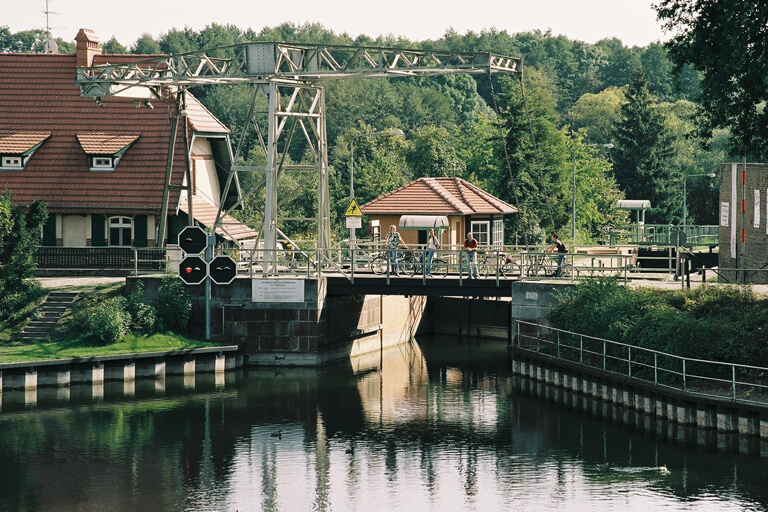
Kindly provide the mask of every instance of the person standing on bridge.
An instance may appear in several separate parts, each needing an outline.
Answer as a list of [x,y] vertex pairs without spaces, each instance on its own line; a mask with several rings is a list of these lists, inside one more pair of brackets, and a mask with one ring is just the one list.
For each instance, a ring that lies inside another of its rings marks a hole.
[[399,270],[398,265],[398,250],[401,245],[404,249],[408,249],[407,245],[403,242],[400,234],[398,233],[395,225],[391,225],[387,234],[386,245],[389,252],[389,259],[391,267],[391,273],[397,275]]
[[429,230],[428,238],[426,260],[426,275],[431,277],[432,263],[433,259],[436,251],[440,248],[440,243],[435,233],[434,228]]
[[479,273],[477,263],[477,257],[478,241],[473,236],[471,232],[468,232],[463,247],[467,254],[468,270],[468,278],[470,279],[479,277]]
[[562,271],[563,261],[568,250],[567,246],[560,240],[557,233],[552,233],[553,244],[544,250],[544,252],[553,252],[556,250],[558,254],[557,259],[557,268],[556,272],[555,277],[559,278],[562,277]]

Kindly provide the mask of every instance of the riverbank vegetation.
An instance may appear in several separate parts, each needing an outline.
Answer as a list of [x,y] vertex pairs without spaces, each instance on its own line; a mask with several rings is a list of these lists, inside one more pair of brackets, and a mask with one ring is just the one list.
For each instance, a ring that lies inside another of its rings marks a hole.
[[634,288],[621,285],[616,278],[606,277],[584,280],[573,288],[560,294],[548,312],[548,318],[553,326],[561,329],[686,357],[757,366],[768,367],[768,298],[756,293],[749,286],[703,286],[694,290],[677,291],[663,290],[648,287]]
[[148,304],[141,285],[128,296],[124,296],[125,284],[92,285],[66,289],[79,292],[78,298],[52,331],[47,340],[31,342],[19,341],[17,336],[26,322],[34,316],[48,290],[44,290],[36,281],[30,279],[30,289],[39,290],[40,294],[22,307],[12,318],[0,319],[0,363],[70,358],[77,358],[145,352],[177,350],[210,346],[210,342],[188,336],[186,330],[191,311],[191,305],[189,297],[178,278],[169,277],[159,289],[161,300],[158,308]]

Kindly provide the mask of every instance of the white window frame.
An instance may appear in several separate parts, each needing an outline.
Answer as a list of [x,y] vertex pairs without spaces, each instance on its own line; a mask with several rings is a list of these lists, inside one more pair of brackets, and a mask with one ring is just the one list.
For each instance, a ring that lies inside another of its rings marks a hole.
[[493,219],[492,238],[492,245],[495,247],[502,247],[504,244],[504,230],[503,219]]
[[108,171],[114,170],[114,159],[111,157],[97,156],[93,156],[91,164],[91,170],[99,170]]
[[18,156],[2,156],[2,169],[12,169],[17,170],[23,168],[23,161],[22,157]]
[[[130,247],[133,239],[133,218],[122,216],[109,217],[107,224],[107,245],[110,247]],[[113,241],[112,229],[118,229],[118,241]],[[127,234],[128,239],[124,240]]]
[[484,221],[471,221],[470,227],[470,231],[473,235],[473,237],[477,240],[479,245],[486,246],[490,246],[490,221],[486,220]]

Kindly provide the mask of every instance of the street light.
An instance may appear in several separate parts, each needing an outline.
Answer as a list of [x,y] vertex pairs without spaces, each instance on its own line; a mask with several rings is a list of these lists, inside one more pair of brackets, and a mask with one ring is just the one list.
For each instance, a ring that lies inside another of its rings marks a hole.
[[[576,226],[576,145],[574,141],[573,152],[573,171],[572,194],[572,201],[571,244],[575,243],[576,229],[575,224]],[[607,149],[611,149],[615,147],[612,143],[607,143],[603,144],[584,144],[588,147],[601,147]]]
[[700,174],[695,174],[685,175],[683,179],[684,192],[683,203],[683,223],[682,221],[683,229],[684,233],[686,229],[687,205],[687,179],[693,177],[698,177],[705,176],[709,178],[717,177],[715,173],[702,173]]

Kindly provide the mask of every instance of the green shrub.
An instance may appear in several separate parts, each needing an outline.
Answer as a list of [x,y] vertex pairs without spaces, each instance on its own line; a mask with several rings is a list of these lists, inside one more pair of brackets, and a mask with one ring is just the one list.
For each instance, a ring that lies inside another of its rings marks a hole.
[[126,304],[126,311],[130,314],[131,322],[131,332],[150,333],[154,331],[158,323],[158,317],[156,308],[146,303],[145,289],[143,281],[137,281],[133,292],[127,297]]
[[164,328],[182,331],[186,330],[191,313],[192,307],[192,303],[190,297],[185,288],[186,285],[176,276],[166,276],[158,288],[159,304],[157,312]]
[[116,297],[99,303],[92,307],[81,310],[72,321],[83,330],[86,337],[100,344],[105,345],[120,342],[130,330],[131,319],[130,314],[125,310],[126,300],[122,297]]

